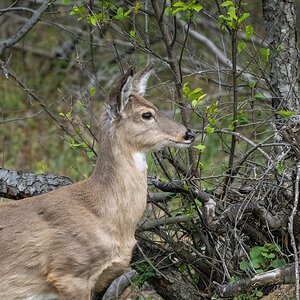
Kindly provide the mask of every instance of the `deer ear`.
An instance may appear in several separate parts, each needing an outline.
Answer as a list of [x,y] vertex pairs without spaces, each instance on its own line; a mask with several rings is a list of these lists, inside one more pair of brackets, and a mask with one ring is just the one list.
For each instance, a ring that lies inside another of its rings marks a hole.
[[124,82],[121,89],[119,103],[119,112],[122,112],[125,108],[127,105],[129,97],[132,94],[133,90],[133,74],[129,74]]
[[110,93],[109,98],[107,105],[107,110],[109,115],[113,118],[122,112],[125,108],[128,102],[129,97],[133,92],[132,84],[133,82],[133,68],[129,68],[122,78],[115,84]]
[[133,77],[133,84],[132,82],[133,93],[137,94],[141,96],[144,96],[147,86],[147,83],[150,76],[153,71],[153,63],[149,64],[143,69],[139,72]]

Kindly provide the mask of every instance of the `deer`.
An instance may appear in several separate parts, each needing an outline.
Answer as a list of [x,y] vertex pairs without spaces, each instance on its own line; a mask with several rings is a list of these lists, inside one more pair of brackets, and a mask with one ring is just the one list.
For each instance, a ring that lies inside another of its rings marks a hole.
[[166,147],[186,147],[191,145],[195,138],[195,133],[186,127],[168,118],[158,111],[156,106],[144,98],[148,79],[153,69],[151,65],[134,74],[134,69],[130,68],[114,85],[110,93],[98,125],[99,147],[96,164],[91,176],[82,181],[56,189],[48,193],[0,205],[0,300],[7,300],[55,300],[90,300],[95,292],[100,292],[106,289],[108,285],[128,267],[136,243],[135,230],[138,222],[142,216],[147,204],[147,170],[146,153]]

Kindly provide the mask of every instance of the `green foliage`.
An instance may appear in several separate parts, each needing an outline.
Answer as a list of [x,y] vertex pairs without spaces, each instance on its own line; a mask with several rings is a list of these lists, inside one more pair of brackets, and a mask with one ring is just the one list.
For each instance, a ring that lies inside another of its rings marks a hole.
[[126,20],[131,12],[131,10],[128,10],[125,12],[122,7],[120,7],[117,9],[117,13],[114,17],[114,19],[121,21]]
[[237,46],[237,49],[238,53],[241,53],[244,49],[246,45],[244,42],[239,42]]
[[195,107],[200,104],[203,103],[204,99],[207,94],[203,93],[203,89],[199,87],[192,90],[189,88],[189,84],[187,81],[183,86],[183,93],[186,99],[187,99],[190,101],[191,101],[193,107]]
[[287,118],[287,119],[295,115],[295,112],[287,110],[280,110],[276,112],[278,114],[282,116]]
[[260,53],[265,63],[269,63],[270,55],[270,49],[268,48],[260,48]]
[[199,150],[199,152],[202,152],[206,147],[206,146],[202,144],[197,144],[199,145],[193,146],[195,149]]
[[237,124],[242,125],[248,124],[249,122],[249,121],[244,111],[243,110],[239,110],[238,112],[237,119]]
[[254,291],[252,293],[248,292],[250,293],[241,294],[233,298],[235,300],[255,300],[259,299],[264,295],[262,291],[258,289],[254,289]]
[[136,31],[132,30],[129,32],[130,37],[133,39],[135,39],[136,35]]
[[206,126],[205,131],[207,134],[211,134],[214,133],[215,129],[214,126],[213,128],[210,124]]
[[239,266],[242,271],[247,271],[253,269],[258,273],[266,272],[267,270],[281,267],[285,265],[284,259],[279,258],[280,250],[280,246],[276,244],[271,244],[267,243],[262,246],[256,246],[251,248],[249,252],[250,262],[245,260],[241,262]]
[[[217,100],[215,103],[211,104],[211,105],[206,107],[206,111],[207,119],[209,123],[212,128],[217,126],[217,118],[218,116],[221,111],[219,107],[219,103]],[[212,133],[212,129],[209,129],[211,133]]]
[[91,97],[93,97],[94,96],[96,91],[95,87],[91,87],[89,92]]
[[124,13],[122,7],[121,9],[116,6],[113,2],[114,1],[106,0],[102,0],[98,2],[94,2],[96,7],[99,12],[91,14],[89,9],[83,4],[79,5],[74,5],[70,13],[71,16],[77,16],[77,20],[80,21],[84,21],[88,23],[89,25],[96,26],[98,22],[104,24],[109,24],[111,21],[111,17],[110,13],[115,10],[117,14],[116,13],[115,19],[120,20],[122,20],[126,18],[130,12],[130,10],[128,14],[127,12]]
[[142,262],[144,263],[140,263],[136,264],[133,266],[136,271],[138,271],[139,275],[139,276],[136,277],[134,281],[137,286],[141,286],[148,280],[154,277],[155,275],[155,271],[151,265],[147,262]]
[[171,13],[172,16],[174,16],[180,13],[182,13],[182,17],[181,15],[180,19],[185,19],[190,18],[195,14],[193,13],[200,12],[203,8],[204,7],[195,0],[190,0],[188,1],[183,2],[181,1],[177,1],[173,2],[170,6],[166,7],[165,12],[165,14],[169,15]]
[[254,96],[255,99],[260,100],[265,100],[268,98],[262,93],[256,93]]
[[254,31],[252,26],[248,25],[245,26],[246,40],[249,40],[253,34],[253,30]]
[[234,2],[232,1],[225,1],[220,5],[226,9],[227,14],[222,14],[218,17],[221,22],[221,27],[222,29],[225,25],[232,29],[237,30],[239,29],[244,22],[250,15],[250,13],[246,12],[245,12],[241,14],[238,13],[239,9],[236,7]]

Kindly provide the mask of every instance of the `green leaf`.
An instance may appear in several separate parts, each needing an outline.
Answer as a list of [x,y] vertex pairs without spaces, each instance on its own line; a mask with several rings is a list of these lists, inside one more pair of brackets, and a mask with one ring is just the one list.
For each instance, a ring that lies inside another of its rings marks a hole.
[[69,0],[61,0],[62,4],[66,5],[69,4]]
[[235,129],[234,122],[230,122],[229,126],[228,124],[228,129],[232,131]]
[[91,97],[93,97],[95,95],[96,89],[95,87],[91,87],[89,92]]
[[267,99],[265,95],[262,93],[257,93],[254,95],[255,99],[259,100],[263,100]]
[[277,268],[283,267],[286,263],[284,259],[275,259],[277,260],[273,260],[270,264],[270,268],[271,267],[276,269]]
[[239,124],[244,125],[249,123],[249,121],[247,117],[243,111],[241,110],[242,111],[238,111],[237,119],[238,123]]
[[249,81],[248,84],[249,87],[251,88],[255,88],[257,84],[257,83],[253,81]]
[[228,11],[228,15],[234,20],[237,20],[238,18],[236,14],[236,8],[234,6],[230,6],[232,7],[229,7]]
[[184,82],[183,88],[183,92],[186,97],[188,97],[188,95],[190,92],[190,88],[188,87],[189,83],[187,81],[185,84]]
[[203,8],[203,6],[199,4],[194,4],[191,6],[192,10],[193,10],[197,12],[200,12]]
[[124,13],[123,8],[121,7],[120,6],[117,10],[117,14],[113,17],[117,20],[121,20],[120,21],[123,19]]
[[167,6],[164,12],[165,15],[169,16],[172,10],[171,6]]
[[260,297],[262,297],[264,295],[262,291],[258,290],[257,292],[256,290],[255,296]]
[[197,99],[201,96],[202,92],[202,89],[201,88],[197,88],[195,89],[188,94],[188,98],[193,100]]
[[251,267],[248,261],[243,261],[241,262],[240,262],[239,266],[240,270],[245,271],[250,270],[251,268]]
[[246,45],[244,42],[239,42],[237,46],[238,53],[241,53],[244,49]]
[[254,246],[256,247],[252,247],[250,251],[250,255],[251,259],[253,259],[257,257],[260,257],[262,252],[266,251],[265,250],[265,248],[260,246]]
[[233,1],[226,1],[221,4],[222,7],[233,6],[234,5]]
[[94,16],[90,16],[89,19],[89,23],[94,26],[96,26],[97,22],[97,18]]
[[215,129],[215,128],[210,125],[209,125],[205,128],[205,132],[208,134],[210,134],[214,133]]
[[189,189],[189,187],[187,183],[185,182],[182,187],[184,190],[188,191]]
[[208,95],[206,94],[201,94],[203,95],[199,96],[198,101],[200,101],[206,96]]
[[262,48],[261,47],[260,52],[262,56],[265,60],[267,62],[269,62],[270,50],[271,49],[266,48]]
[[135,15],[136,14],[137,14],[142,7],[143,5],[143,3],[139,2],[141,3],[137,3],[134,7],[133,10]]
[[253,259],[252,264],[254,269],[259,269],[261,265],[263,262],[260,261],[262,260],[258,258],[254,260]]
[[199,145],[193,146],[193,147],[201,152],[206,148],[206,146],[202,144],[197,144]]
[[215,102],[215,103],[210,106],[207,107],[207,112],[210,114],[214,114],[219,112],[220,110],[218,106],[218,101]]
[[281,161],[279,161],[276,167],[278,173],[281,175],[283,174],[284,167],[284,163],[281,159]]
[[296,114],[292,111],[286,110],[281,110],[277,111],[277,113],[278,114],[285,117],[291,117],[295,115]]
[[256,271],[255,269],[256,273],[261,274],[259,273],[264,273],[266,271],[262,269],[256,269]]
[[239,24],[243,22],[245,20],[250,16],[250,15],[251,14],[246,12],[242,14],[238,19]]
[[186,8],[187,7],[186,3],[179,1],[175,2],[171,5],[174,7],[181,7]]
[[91,159],[94,157],[95,157],[95,153],[91,150],[90,150],[86,152],[88,158]]
[[134,39],[136,36],[136,32],[132,30],[130,32],[129,31],[130,37]]
[[192,105],[193,107],[197,106],[198,102],[198,100],[192,100]]
[[235,283],[240,279],[236,276],[231,276],[229,279],[229,283],[231,284]]
[[267,253],[263,252],[262,255],[262,256],[270,259],[275,258],[276,255],[273,253]]
[[198,208],[202,208],[203,206],[203,204],[200,200],[196,199],[195,200],[195,204]]
[[124,14],[124,19],[128,17],[131,12],[131,10],[127,10]]
[[246,40],[248,40],[252,37],[253,33],[253,27],[249,25],[247,25],[245,26]]

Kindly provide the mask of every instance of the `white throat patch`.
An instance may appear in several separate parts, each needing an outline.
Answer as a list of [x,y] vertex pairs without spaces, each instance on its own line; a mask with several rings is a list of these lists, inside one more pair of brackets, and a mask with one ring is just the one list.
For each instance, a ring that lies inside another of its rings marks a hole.
[[146,171],[147,169],[146,154],[142,152],[136,152],[132,154],[136,168],[140,171]]

